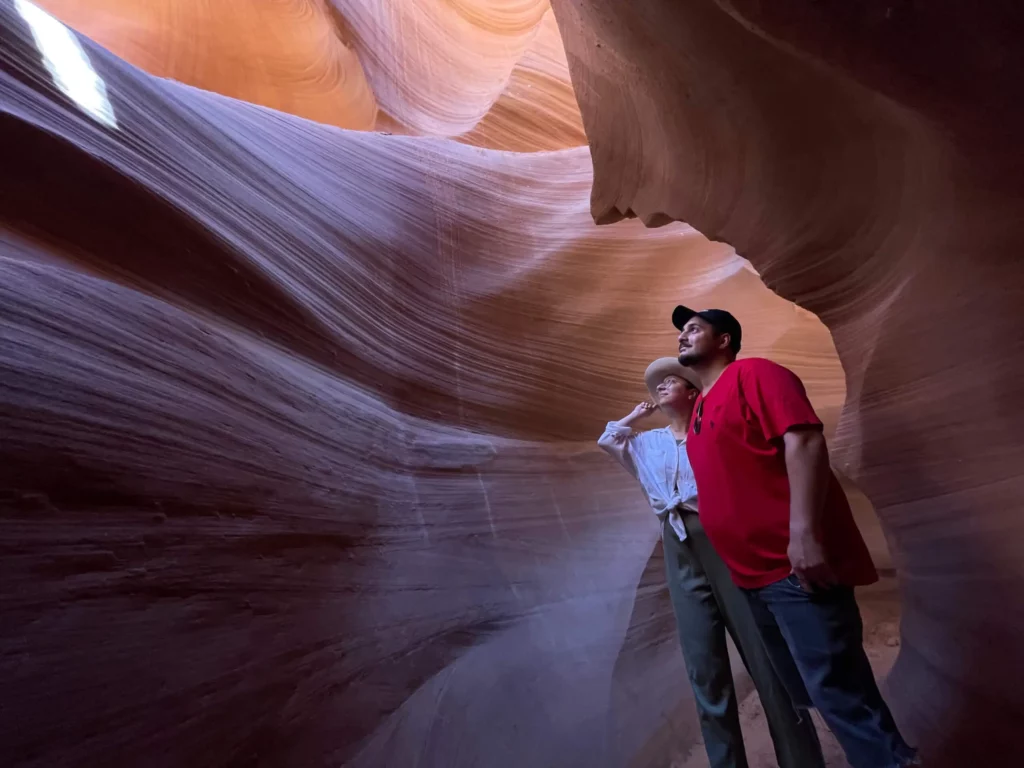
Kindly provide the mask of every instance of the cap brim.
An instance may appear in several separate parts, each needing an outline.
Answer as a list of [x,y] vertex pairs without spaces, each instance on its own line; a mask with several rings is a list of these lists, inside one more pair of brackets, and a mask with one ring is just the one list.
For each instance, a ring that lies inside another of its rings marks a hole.
[[683,305],[679,305],[674,310],[672,314],[672,323],[678,330],[682,330],[683,326],[693,317],[699,313]]

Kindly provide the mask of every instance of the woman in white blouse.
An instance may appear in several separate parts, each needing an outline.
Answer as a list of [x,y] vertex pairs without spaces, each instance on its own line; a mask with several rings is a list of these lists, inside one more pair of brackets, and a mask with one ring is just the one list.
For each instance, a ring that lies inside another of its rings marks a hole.
[[[651,363],[643,377],[654,402],[642,402],[625,418],[608,424],[597,444],[613,456],[638,480],[661,525],[667,579],[685,664],[693,691],[710,768],[746,768],[747,763],[738,716],[738,708],[726,641],[726,631],[733,639],[759,693],[766,714],[780,768],[824,768],[824,760],[811,718],[799,715],[772,667],[747,601],[734,584],[728,570],[707,539],[699,519],[697,489],[684,444],[699,386],[698,377],[674,358],[662,358]],[[659,410],[670,422],[666,427],[637,433],[633,426]]]

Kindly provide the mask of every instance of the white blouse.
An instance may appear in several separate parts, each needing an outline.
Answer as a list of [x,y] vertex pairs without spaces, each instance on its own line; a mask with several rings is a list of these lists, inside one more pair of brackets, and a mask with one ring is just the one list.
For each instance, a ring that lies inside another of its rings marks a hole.
[[630,427],[610,421],[598,441],[598,445],[618,460],[640,483],[654,512],[663,520],[667,514],[669,523],[681,542],[687,535],[679,512],[680,506],[697,512],[697,491],[695,478],[686,453],[685,440],[678,442],[668,427],[637,433]]

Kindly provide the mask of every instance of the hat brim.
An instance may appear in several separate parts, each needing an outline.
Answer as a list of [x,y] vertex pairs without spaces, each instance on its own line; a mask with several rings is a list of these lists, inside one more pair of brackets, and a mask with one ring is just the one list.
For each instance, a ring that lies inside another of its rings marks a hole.
[[645,384],[653,399],[657,399],[657,387],[668,375],[674,375],[684,379],[696,388],[700,389],[699,377],[690,369],[680,364],[676,358],[667,357],[654,360],[648,367],[644,375]]
[[698,312],[680,304],[673,310],[672,317],[672,323],[678,330],[682,330],[684,325],[693,317],[698,314]]

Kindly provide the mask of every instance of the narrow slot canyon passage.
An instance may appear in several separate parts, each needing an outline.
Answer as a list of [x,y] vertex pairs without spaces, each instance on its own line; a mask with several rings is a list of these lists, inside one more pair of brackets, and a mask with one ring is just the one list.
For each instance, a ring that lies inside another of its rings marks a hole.
[[[596,446],[601,431],[647,396],[642,375],[650,360],[677,353],[674,306],[726,307],[743,323],[743,357],[766,357],[798,373],[823,424],[831,458],[882,581],[858,592],[869,659],[899,723],[933,768],[1024,764],[1020,595],[1024,336],[1020,127],[1021,14],[1004,6],[960,13],[911,3],[868,3],[856,13],[825,2],[779,10],[748,2],[619,4],[610,0],[296,0],[0,1],[0,763],[3,767],[180,766],[299,768],[606,766],[700,768],[707,764],[665,580],[659,525],[634,480]],[[732,647],[750,768],[777,766],[763,711]],[[846,766],[836,741],[815,714],[829,768]]]

